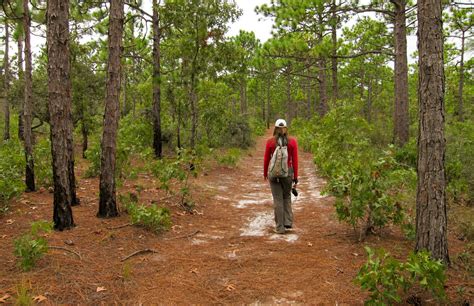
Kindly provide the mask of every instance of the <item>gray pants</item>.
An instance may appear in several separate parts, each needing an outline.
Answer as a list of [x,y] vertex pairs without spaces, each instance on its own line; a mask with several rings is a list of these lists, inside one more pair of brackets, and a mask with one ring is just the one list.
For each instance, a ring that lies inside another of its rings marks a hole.
[[285,233],[285,226],[292,227],[293,223],[293,215],[291,205],[291,193],[293,174],[293,170],[294,169],[290,168],[288,177],[270,180],[270,185],[273,197],[274,215],[275,216],[276,230],[279,233]]

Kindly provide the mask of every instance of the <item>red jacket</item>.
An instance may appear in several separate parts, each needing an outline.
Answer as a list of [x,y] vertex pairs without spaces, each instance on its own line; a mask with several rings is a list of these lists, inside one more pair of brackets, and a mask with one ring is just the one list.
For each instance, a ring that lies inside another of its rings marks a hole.
[[[288,168],[292,167],[294,171],[294,175],[293,178],[296,179],[298,178],[298,147],[297,142],[295,138],[289,137],[288,144],[287,149],[288,147]],[[272,155],[276,148],[276,141],[274,137],[271,138],[266,141],[266,148],[264,158],[264,177],[267,178],[268,176],[268,169],[270,160]]]

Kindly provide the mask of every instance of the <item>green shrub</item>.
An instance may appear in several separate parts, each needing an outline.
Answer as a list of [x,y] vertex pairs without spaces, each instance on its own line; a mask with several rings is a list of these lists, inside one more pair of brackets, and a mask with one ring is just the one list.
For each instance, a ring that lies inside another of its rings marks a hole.
[[438,299],[443,300],[445,297],[444,285],[445,281],[445,266],[439,261],[431,260],[429,253],[424,251],[410,254],[408,260],[404,263],[395,259],[389,254],[382,249],[375,251],[368,247],[366,247],[368,258],[366,263],[361,267],[355,280],[356,283],[360,285],[362,289],[369,291],[370,295],[366,303],[368,305],[378,305],[398,303],[402,302],[400,294],[405,293],[411,288],[417,286],[426,291],[430,291]]
[[472,121],[467,121],[465,122],[457,122],[447,125],[446,136],[447,141],[446,158],[446,174],[448,182],[447,193],[454,201],[461,201],[472,205],[474,201],[474,125]]
[[224,154],[219,156],[217,161],[221,164],[228,166],[236,166],[238,162],[241,157],[242,153],[241,149],[236,148],[232,148],[227,150]]
[[19,266],[25,271],[29,271],[35,265],[36,261],[44,255],[48,250],[48,244],[45,238],[41,237],[40,234],[46,232],[50,232],[52,229],[52,225],[50,222],[42,221],[36,221],[31,224],[31,228],[29,232],[21,236],[14,241],[14,254],[20,259]]
[[11,140],[3,142],[0,147],[0,214],[8,209],[8,201],[25,190],[24,178],[25,161],[24,154],[24,150],[20,142],[16,139],[11,139]]
[[130,217],[130,220],[132,224],[141,226],[147,229],[157,233],[161,232],[170,228],[171,224],[170,213],[167,208],[160,208],[155,205],[147,206],[142,205],[138,204],[136,196],[129,195],[121,198],[122,203]]
[[[121,119],[117,138],[116,159],[116,178],[124,178],[129,177],[129,174],[133,173],[130,169],[130,156],[136,154],[145,158],[150,157],[153,153],[151,149],[153,136],[152,125],[144,118],[134,118],[132,114],[130,114]],[[100,175],[101,153],[101,146],[100,141],[95,141],[89,148],[86,153],[86,157],[91,162],[85,174],[86,177],[94,177]]]
[[406,224],[406,205],[416,183],[416,175],[413,168],[396,161],[396,149],[390,146],[382,150],[374,145],[370,138],[372,127],[361,117],[353,106],[347,105],[331,110],[323,119],[313,119],[309,124],[296,120],[294,123],[298,138],[304,147],[312,151],[318,168],[328,179],[328,183],[324,190],[325,193],[336,197],[335,206],[337,215],[340,221],[346,222],[359,232],[359,240],[363,239],[367,233],[376,228],[381,228],[391,223],[403,225],[408,229],[410,224]]
[[52,161],[51,144],[49,137],[43,137],[35,144],[34,149],[35,177],[36,185],[39,186],[49,187],[53,185],[52,165]]

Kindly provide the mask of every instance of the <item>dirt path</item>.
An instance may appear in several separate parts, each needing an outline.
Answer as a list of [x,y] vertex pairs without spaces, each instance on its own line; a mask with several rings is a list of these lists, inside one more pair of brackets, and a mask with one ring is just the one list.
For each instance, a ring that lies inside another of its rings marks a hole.
[[[194,182],[194,195],[197,201],[196,215],[185,214],[176,206],[171,205],[173,224],[172,230],[162,235],[156,235],[134,226],[113,230],[108,228],[129,222],[126,215],[111,220],[102,220],[95,217],[97,206],[97,179],[80,179],[79,194],[83,204],[73,209],[77,226],[73,231],[51,233],[48,238],[50,245],[63,246],[80,252],[82,261],[72,254],[52,249],[31,272],[22,272],[16,267],[12,244],[13,239],[26,229],[31,220],[51,219],[52,195],[46,192],[27,194],[14,204],[10,213],[0,219],[0,241],[4,246],[0,252],[0,298],[5,294],[16,295],[16,287],[23,281],[31,295],[44,295],[51,303],[156,303],[205,304],[211,303],[254,304],[266,303],[363,304],[364,296],[352,281],[365,258],[362,244],[354,243],[353,231],[335,220],[332,199],[321,196],[320,192],[324,182],[317,174],[310,154],[300,152],[299,198],[294,199],[294,230],[284,235],[272,234],[274,224],[270,188],[263,178],[262,171],[265,137],[257,140],[256,147],[243,157],[236,168],[217,167],[201,174]],[[144,203],[155,201],[160,195],[153,178],[143,175],[134,181],[126,182],[122,192],[141,186],[140,201]],[[412,245],[395,232],[388,230],[383,240],[372,237],[366,244],[386,247],[396,254],[405,254]],[[136,251],[147,248],[154,249],[158,253],[135,256],[122,263],[122,258]]]

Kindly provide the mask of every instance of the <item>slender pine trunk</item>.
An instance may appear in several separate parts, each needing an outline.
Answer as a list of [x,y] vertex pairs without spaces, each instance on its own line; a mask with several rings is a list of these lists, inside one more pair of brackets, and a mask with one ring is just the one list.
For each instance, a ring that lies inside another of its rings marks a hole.
[[33,143],[32,126],[33,112],[32,89],[32,60],[30,36],[31,19],[29,9],[28,0],[23,0],[23,9],[24,13],[23,18],[23,22],[25,42],[25,71],[24,78],[25,76],[24,85],[25,86],[24,93],[24,113],[23,117],[24,123],[24,143],[26,163],[25,176],[26,191],[35,191],[34,159],[33,156]]
[[442,7],[441,0],[418,0],[418,10],[419,87],[418,91],[419,107],[418,161],[418,183],[416,205],[416,251],[427,249],[435,259],[441,260],[445,263],[449,263],[447,232],[446,198],[445,193],[446,184],[445,161],[445,138],[444,134],[445,114],[445,106],[444,102],[445,84],[443,52],[443,40]]
[[116,184],[115,180],[116,158],[116,142],[120,112],[119,110],[120,100],[121,55],[122,53],[122,44],[124,13],[124,4],[123,0],[110,0],[110,18],[108,34],[108,59],[107,72],[106,95],[102,141],[101,146],[102,153],[101,158],[101,165],[99,199],[99,209],[97,216],[103,218],[119,216],[116,201]]
[[10,109],[8,93],[9,91],[9,73],[10,75],[9,68],[9,25],[6,17],[4,21],[5,29],[5,40],[4,63],[4,118],[5,123],[4,130],[4,136],[3,134],[4,141],[10,139]]
[[54,190],[53,211],[53,220],[55,229],[60,230],[69,229],[75,226],[71,207],[73,199],[72,190],[70,187],[70,158],[68,145],[70,129],[71,88],[69,50],[69,0],[49,0],[47,3],[47,28],[48,60],[48,89],[50,121],[51,129],[50,129],[52,160]]

